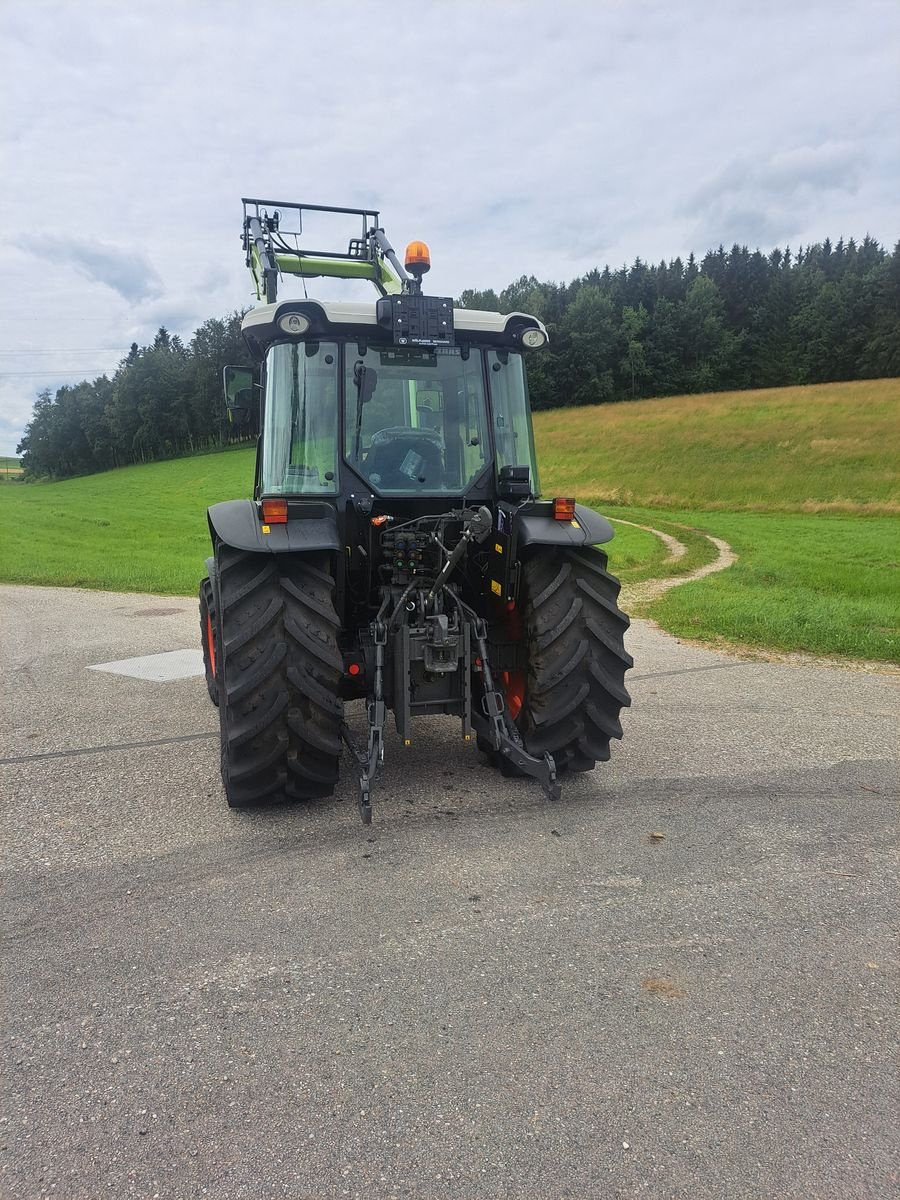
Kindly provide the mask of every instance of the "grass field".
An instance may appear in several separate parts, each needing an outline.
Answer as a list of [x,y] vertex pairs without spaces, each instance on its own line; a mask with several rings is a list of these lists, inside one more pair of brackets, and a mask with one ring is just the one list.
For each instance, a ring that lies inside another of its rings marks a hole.
[[[726,538],[740,559],[729,571],[672,590],[645,610],[678,636],[900,662],[900,487],[896,469],[900,456],[900,379],[698,397],[680,397],[535,415],[544,494],[574,494],[611,515],[671,532],[689,547],[685,558],[668,564],[666,547],[650,533],[619,524],[610,551],[612,568],[630,584],[667,574],[685,574],[716,554],[703,536],[680,528],[682,524]],[[249,494],[254,451],[241,449],[59,482],[3,488],[0,494],[0,577],[6,581],[192,595],[209,548],[204,510],[211,502]]]
[[[672,589],[655,601],[635,608],[636,614],[648,614],[669,631],[681,637],[780,650],[900,662],[900,519],[893,517],[702,512],[694,510],[667,515],[675,520],[725,539],[738,554],[738,561],[724,572]],[[684,531],[664,523],[654,511],[628,510],[631,516],[670,531],[684,540]]]
[[21,464],[19,459],[15,457],[5,456],[0,456],[0,481],[8,479],[17,479],[21,476],[22,472]]
[[609,503],[669,510],[699,509],[720,510],[900,513],[900,380],[892,379],[649,400],[536,414],[535,425],[543,485]]
[[27,484],[5,490],[0,499],[0,576],[7,581],[116,590],[188,594],[195,592],[204,559],[210,552],[205,508],[218,501],[249,494],[253,478],[254,450],[244,449],[140,466],[54,483]]

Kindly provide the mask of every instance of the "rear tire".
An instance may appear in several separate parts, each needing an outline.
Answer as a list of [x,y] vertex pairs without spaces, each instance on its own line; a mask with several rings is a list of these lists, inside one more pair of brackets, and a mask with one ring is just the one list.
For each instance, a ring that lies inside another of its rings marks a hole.
[[540,546],[525,552],[518,610],[526,660],[524,690],[516,723],[529,754],[552,754],[559,772],[584,772],[610,757],[610,740],[621,738],[620,709],[631,704],[624,682],[625,671],[634,664],[623,643],[629,619],[617,606],[620,582],[607,571],[607,555],[594,547],[564,548]]
[[327,553],[277,557],[244,552],[220,544],[217,553],[219,585],[219,684],[222,776],[228,804],[239,809],[286,799],[311,799],[330,796],[338,779],[343,711],[339,690],[343,664],[337,641],[339,624],[333,601],[334,585]]

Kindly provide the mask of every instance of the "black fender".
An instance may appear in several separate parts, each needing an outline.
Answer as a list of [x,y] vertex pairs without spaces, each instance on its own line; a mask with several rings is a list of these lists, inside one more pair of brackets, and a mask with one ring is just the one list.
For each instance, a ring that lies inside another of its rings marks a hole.
[[207,514],[212,542],[214,547],[220,542],[239,550],[274,554],[304,552],[321,550],[338,551],[342,547],[338,535],[336,512],[328,505],[316,502],[306,505],[291,506],[290,519],[287,523],[262,526],[255,501],[245,499],[221,502],[210,507]]
[[604,516],[581,504],[576,504],[574,521],[562,521],[552,518],[552,504],[539,502],[532,507],[516,514],[515,521],[518,548],[533,544],[562,545],[576,546],[597,545],[610,541],[614,536],[612,525]]

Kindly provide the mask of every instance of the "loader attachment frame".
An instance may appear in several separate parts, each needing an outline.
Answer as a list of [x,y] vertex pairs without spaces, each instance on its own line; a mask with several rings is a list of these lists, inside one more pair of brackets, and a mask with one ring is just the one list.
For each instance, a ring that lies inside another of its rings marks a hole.
[[[381,226],[378,210],[345,208],[249,198],[243,198],[243,242],[246,263],[254,280],[257,298],[269,303],[276,303],[279,277],[284,274],[294,274],[306,278],[327,277],[366,280],[372,283],[382,296],[397,295],[404,291],[416,291],[416,282],[400,263]],[[361,223],[360,237],[349,237],[347,251],[300,248],[304,215],[312,212],[336,214],[359,218]],[[284,213],[296,213],[298,228],[296,233],[281,232],[281,224]],[[287,238],[296,238],[295,246],[290,245]]]

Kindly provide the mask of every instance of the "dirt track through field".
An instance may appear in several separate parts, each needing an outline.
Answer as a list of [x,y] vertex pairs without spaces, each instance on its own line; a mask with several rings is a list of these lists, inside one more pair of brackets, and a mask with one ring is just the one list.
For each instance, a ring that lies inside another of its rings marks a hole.
[[[729,544],[724,540],[687,526],[682,526],[704,537],[716,547],[718,554],[716,559],[699,567],[689,574],[648,580],[632,585],[623,585],[622,598],[626,607],[655,599],[671,588],[697,580],[732,566],[738,557]],[[665,563],[675,563],[687,554],[687,546],[672,535],[647,525],[616,518],[610,518],[614,523],[632,526],[653,534],[663,542],[669,551]]]

